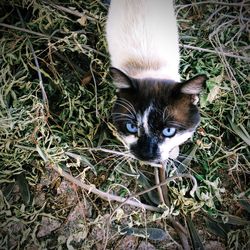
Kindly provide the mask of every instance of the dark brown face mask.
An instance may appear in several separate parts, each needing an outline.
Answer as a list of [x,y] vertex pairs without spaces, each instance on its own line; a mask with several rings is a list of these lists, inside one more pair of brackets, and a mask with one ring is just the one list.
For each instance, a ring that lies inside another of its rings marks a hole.
[[[114,81],[119,87],[117,95],[117,100],[112,111],[113,122],[120,134],[125,137],[133,134],[138,139],[129,145],[130,150],[135,157],[145,161],[154,161],[160,158],[160,152],[159,147],[165,140],[173,137],[177,134],[181,134],[186,132],[194,131],[198,125],[200,120],[200,116],[199,111],[196,105],[196,101],[197,97],[202,90],[206,80],[206,76],[202,75],[197,76],[183,83],[177,83],[172,81],[168,81],[152,79],[135,79],[128,76],[118,69],[112,68],[111,71]],[[141,121],[146,117],[146,125]],[[145,127],[147,128],[145,132]]]

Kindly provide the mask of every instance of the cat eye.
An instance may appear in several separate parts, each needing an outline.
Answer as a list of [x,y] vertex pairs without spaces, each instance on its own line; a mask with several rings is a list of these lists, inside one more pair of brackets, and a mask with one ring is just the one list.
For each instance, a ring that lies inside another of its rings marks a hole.
[[162,132],[165,137],[170,137],[174,136],[176,132],[176,128],[172,127],[168,127],[164,129],[163,130]]
[[128,122],[127,124],[126,122],[126,128],[129,133],[133,134],[137,133],[138,129],[136,125],[132,123]]

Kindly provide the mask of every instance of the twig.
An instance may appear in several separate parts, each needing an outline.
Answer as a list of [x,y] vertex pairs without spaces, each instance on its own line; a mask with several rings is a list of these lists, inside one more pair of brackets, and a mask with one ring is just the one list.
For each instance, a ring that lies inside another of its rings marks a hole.
[[[177,218],[173,218],[172,216],[169,216],[169,219],[174,228],[179,236],[180,239],[182,243],[183,249],[187,250],[191,249],[190,248],[188,240],[188,235],[186,230],[179,222]],[[163,185],[157,189],[161,198],[165,204],[169,207],[170,207],[169,195],[168,188],[166,185]],[[165,181],[166,179],[166,171],[164,165],[159,171],[155,171],[155,180],[160,179],[160,181],[161,183]]]
[[78,72],[82,75],[84,75],[84,73],[86,73],[80,66],[75,63],[74,63],[71,61],[69,59],[58,52],[57,51],[53,51],[53,55],[54,54],[63,61],[67,63],[73,70]]
[[[111,220],[113,217],[116,211],[120,208],[125,204],[128,204],[128,201],[137,196],[140,196],[153,190],[157,188],[158,189],[163,186],[164,186],[170,182],[178,178],[190,178],[195,181],[194,182],[195,189],[197,188],[197,184],[195,179],[192,175],[188,174],[181,174],[179,175],[170,177],[164,180],[163,182],[159,183],[152,187],[135,194],[130,196],[116,208],[110,216],[109,219],[109,224],[111,224]],[[185,228],[180,224],[178,220],[175,220],[170,214],[167,219],[169,220],[177,232],[180,238],[184,250],[188,250],[190,249],[187,236],[188,234]],[[158,171],[157,167],[155,171],[156,174]],[[164,203],[164,200],[162,196],[163,201]],[[105,246],[107,243],[106,241]]]
[[[99,147],[95,148],[83,148],[81,149],[86,150],[90,152],[94,151],[96,151],[94,152],[99,151],[112,154],[119,156],[125,156],[129,158],[137,160],[136,159],[132,154],[129,154],[127,153],[111,150]],[[162,166],[161,164],[153,163],[144,162],[145,164],[149,164],[152,168],[153,167],[161,168]]]
[[[3,23],[0,23],[0,26],[5,27],[11,29],[17,30],[27,33],[35,35],[41,37],[48,39],[51,38],[49,35],[44,34],[37,32],[27,29],[18,27],[16,26]],[[59,37],[54,37],[52,38],[60,39]]]
[[[35,35],[43,38],[50,39],[54,39],[58,41],[65,39],[63,38],[62,38],[45,34],[44,34],[27,29],[18,27],[16,26],[3,23],[0,23],[0,26],[5,27],[11,29],[18,30],[27,33]],[[95,52],[97,54],[105,58],[109,57],[108,56],[101,52],[97,51],[97,50],[92,48],[87,45],[81,44],[81,47],[84,49]]]
[[92,17],[91,15],[86,12],[86,11],[82,13],[76,10],[74,10],[67,8],[66,7],[55,4],[49,1],[42,1],[46,4],[48,4],[54,8],[55,8],[62,11],[81,18],[82,16],[86,16],[87,18],[88,19],[92,21],[96,21],[97,18]]
[[[225,17],[231,18],[234,19],[240,18],[239,17],[227,14],[221,14]],[[249,22],[250,20],[250,18],[244,17],[240,17],[241,20]]]
[[[87,148],[81,148],[82,150],[86,150],[90,152],[98,152],[98,151],[111,154],[119,156],[123,156],[134,159],[136,159],[130,154],[118,151],[112,150],[107,149],[99,147],[95,148],[89,148],[85,147]],[[68,153],[72,153],[70,152],[65,152],[66,156]]]
[[[42,94],[42,98],[47,111],[47,113],[49,109],[48,106],[48,100],[47,95],[44,88],[42,76],[39,63],[35,52],[32,44],[29,38],[27,40],[33,56],[34,58],[35,63],[36,67],[37,75],[38,73],[39,84]],[[21,14],[18,8],[17,11],[17,12],[21,21],[23,27],[25,27],[25,25]]]
[[[190,174],[179,174],[179,175],[167,178],[164,182],[159,183],[159,184],[154,186],[149,189],[148,189],[142,193],[135,194],[137,195],[141,195],[145,193],[153,190],[160,186],[165,185],[174,180],[177,178],[187,178],[191,179],[193,183],[193,187],[190,192],[190,195],[193,196],[193,195],[197,189],[198,186],[197,183],[196,179]],[[89,152],[96,151],[94,152],[99,151],[109,153],[120,156],[126,156],[132,158],[133,158],[133,156],[129,154],[122,152],[111,150],[99,147],[97,148],[81,148],[84,150],[88,150]],[[156,164],[152,166],[163,168],[162,167],[162,165],[160,164]],[[65,154],[69,156],[72,153],[68,152],[65,152]]]
[[177,179],[183,178],[187,178],[192,179],[193,183],[193,187],[194,186],[190,192],[191,193],[193,193],[197,188],[197,182],[195,178],[190,174],[180,174],[178,175],[169,177],[164,180],[166,181],[161,182],[158,184],[151,187],[147,189],[130,196],[126,199],[131,199],[137,196],[140,196],[153,190],[159,187],[159,186],[163,186]]
[[188,234],[185,228],[180,224],[178,220],[177,220],[172,217],[169,218],[169,219],[173,226],[177,232],[182,243],[183,249],[186,250],[190,250],[190,246],[188,240]]
[[[170,207],[169,194],[168,189],[169,188],[165,185],[161,187],[164,200],[168,207]],[[164,182],[165,179],[166,181],[166,170],[164,166],[161,168],[160,168],[159,172],[159,176],[160,182]]]
[[250,4],[244,4],[244,2],[236,3],[228,3],[224,2],[208,1],[205,1],[201,2],[194,2],[190,4],[176,5],[176,8],[182,8],[195,6],[205,4],[211,4],[220,5],[231,6],[242,7],[242,5],[247,6],[249,6]]
[[[63,169],[56,165],[57,164],[48,163],[47,165],[52,168],[56,171],[62,176],[64,177],[71,182],[83,188],[87,191],[95,194],[106,200],[111,201],[116,201],[120,203],[121,203],[119,207],[123,206],[125,204],[131,205],[137,207],[148,210],[158,212],[163,212],[163,209],[145,204],[131,200],[137,196],[140,196],[155,189],[160,186],[165,185],[170,182],[176,179],[181,178],[193,178],[191,175],[187,174],[182,174],[180,175],[167,178],[164,182],[154,186],[148,189],[135,194],[128,197],[129,198],[124,198],[114,195],[101,191],[93,186],[94,185],[88,185],[77,179],[63,170]],[[41,149],[39,149],[38,152],[40,151],[41,153]]]
[[43,81],[42,77],[39,63],[33,47],[31,42],[29,41],[31,40],[28,40],[31,51],[33,55],[36,67],[37,75],[38,73],[39,84],[42,94],[43,101],[48,112],[49,108],[48,107],[49,103],[48,105],[48,100],[47,95],[44,88]]
[[187,49],[197,50],[198,51],[211,53],[219,55],[223,55],[223,56],[235,58],[247,61],[248,62],[250,62],[250,58],[248,57],[241,56],[226,52],[220,51],[214,51],[212,50],[199,47],[197,47],[189,45],[184,44],[180,44],[179,46]]
[[100,117],[100,115],[98,109],[98,98],[97,94],[98,96],[97,89],[97,84],[95,76],[93,70],[93,64],[94,60],[92,60],[90,64],[90,70],[94,84],[95,100],[95,104],[96,108],[95,106],[96,117]]
[[[162,204],[163,204],[165,203],[164,198],[161,187],[160,186],[157,188],[158,192],[159,198]],[[155,183],[156,185],[160,184],[159,173],[158,168],[155,168],[154,172],[155,174]],[[166,205],[169,207],[169,204]]]
[[56,164],[48,163],[47,165],[53,169],[69,181],[77,185],[77,186],[81,187],[87,191],[95,194],[106,200],[111,201],[116,201],[123,204],[127,204],[130,205],[144,209],[156,212],[162,212],[162,209],[156,207],[141,203],[131,200],[131,198],[124,198],[114,195],[104,192],[96,188],[92,185],[88,185],[79,180],[75,178],[71,175],[66,172],[58,166]]

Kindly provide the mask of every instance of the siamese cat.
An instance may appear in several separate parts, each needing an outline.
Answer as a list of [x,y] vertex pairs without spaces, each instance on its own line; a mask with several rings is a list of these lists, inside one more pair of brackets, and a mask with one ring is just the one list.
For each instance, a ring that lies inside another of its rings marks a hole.
[[152,163],[165,163],[169,158],[176,159],[179,153],[179,146],[192,136],[200,121],[200,117],[197,105],[198,96],[204,87],[206,79],[206,75],[199,75],[187,81],[180,82],[179,65],[180,57],[178,31],[173,2],[169,0],[111,0],[106,27],[106,34],[112,66],[110,70],[114,83],[117,88],[117,98],[112,111],[113,122],[125,144],[137,159]]

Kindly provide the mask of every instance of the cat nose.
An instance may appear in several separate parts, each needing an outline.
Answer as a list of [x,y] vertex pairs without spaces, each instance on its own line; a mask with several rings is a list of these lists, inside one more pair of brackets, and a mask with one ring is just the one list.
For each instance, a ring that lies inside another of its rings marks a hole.
[[131,150],[135,155],[135,156],[141,160],[146,161],[150,161],[154,160],[159,156],[158,151],[159,151],[158,146],[158,142],[157,138],[153,137],[150,137],[146,135],[140,137],[137,142],[131,149]]

